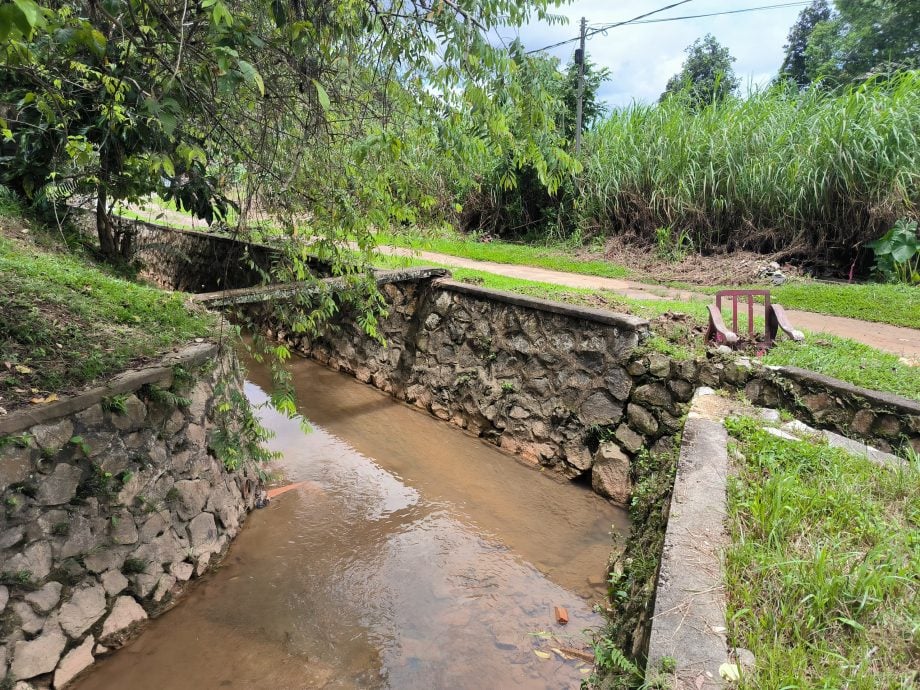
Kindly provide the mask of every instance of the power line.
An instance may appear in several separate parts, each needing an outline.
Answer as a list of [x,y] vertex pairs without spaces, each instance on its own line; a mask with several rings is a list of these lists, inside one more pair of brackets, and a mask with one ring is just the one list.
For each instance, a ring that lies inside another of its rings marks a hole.
[[[680,0],[680,1],[643,14],[637,16],[631,19],[607,26],[604,30],[618,26],[624,25],[650,16],[687,3],[693,0]],[[528,51],[524,54],[530,54],[540,52],[576,41],[582,40],[580,35],[574,38],[565,40],[558,43],[534,50]],[[586,35],[594,35],[590,33]]]
[[[661,23],[698,18],[735,14],[756,11],[809,5],[809,2],[790,2],[778,4],[730,10],[702,14],[650,19],[646,19],[649,15],[677,6],[672,5],[641,16],[636,18],[594,28],[585,35],[590,37],[624,25]],[[544,51],[581,40],[579,36],[537,49],[527,51],[526,55]]]
[[[742,13],[762,10],[804,6],[809,5],[811,2],[803,1],[779,4],[722,11],[710,13],[641,20],[629,23],[638,24],[644,24],[663,23],[673,21]],[[595,27],[589,35],[596,33],[601,32],[619,25],[613,25],[604,27]]]

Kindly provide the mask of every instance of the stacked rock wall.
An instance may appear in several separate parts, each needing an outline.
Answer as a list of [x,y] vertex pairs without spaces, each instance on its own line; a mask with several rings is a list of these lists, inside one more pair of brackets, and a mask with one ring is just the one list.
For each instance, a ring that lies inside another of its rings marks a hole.
[[228,471],[209,450],[208,441],[215,428],[218,400],[243,386],[234,355],[228,351],[218,356],[217,345],[203,344],[179,352],[156,366],[124,373],[101,388],[44,407],[15,412],[0,419],[0,617],[0,678],[59,689],[106,651],[121,645],[142,621],[168,607],[189,580],[200,575],[221,556],[253,503],[260,484],[251,470]]
[[270,302],[240,305],[248,322],[260,324],[268,334],[293,346],[297,351],[370,384],[501,447],[534,464],[554,469],[570,478],[589,477],[596,491],[626,505],[637,477],[635,458],[644,450],[662,449],[682,427],[682,415],[697,386],[742,390],[758,405],[790,408],[811,423],[864,438],[885,449],[908,442],[920,449],[920,405],[899,397],[869,392],[802,370],[763,367],[745,359],[713,352],[697,360],[679,360],[646,347],[649,323],[631,316],[551,302],[447,280],[413,279],[409,271],[401,280],[382,287],[390,311],[379,327],[386,345],[365,336],[353,314],[341,313],[321,336],[312,339],[285,331]]
[[596,491],[622,504],[628,503],[633,481],[632,458],[680,430],[683,404],[691,398],[697,369],[689,370],[656,353],[644,353],[643,344],[648,334],[648,322],[631,316],[555,303],[443,280],[404,281],[383,286],[390,314],[379,326],[386,346],[366,336],[346,313],[321,337],[312,340],[287,332],[273,320],[271,304],[244,305],[249,318],[262,323],[270,335],[292,344],[298,351],[371,384],[503,448],[536,465],[551,468],[570,478],[589,478]]

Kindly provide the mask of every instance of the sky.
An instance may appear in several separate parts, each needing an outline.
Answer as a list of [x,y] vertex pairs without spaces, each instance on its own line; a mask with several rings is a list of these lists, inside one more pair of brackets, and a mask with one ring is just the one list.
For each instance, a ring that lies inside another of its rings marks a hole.
[[[684,49],[696,39],[710,32],[737,58],[733,66],[743,89],[767,83],[779,69],[788,32],[804,5],[745,13],[662,23],[623,26],[589,38],[587,42],[588,59],[611,70],[611,79],[601,87],[599,98],[611,107],[628,105],[634,101],[649,103],[655,102],[664,89],[668,79],[679,71],[685,56]],[[519,36],[527,49],[531,50],[577,36],[579,17],[587,17],[589,27],[630,19],[672,3],[677,0],[575,0],[553,11],[568,18],[567,24],[532,23],[519,29]],[[656,19],[786,3],[792,0],[692,0],[680,6],[652,16]],[[577,46],[576,42],[547,51],[565,63],[569,62]],[[507,40],[514,38],[514,32],[506,30],[500,33]]]

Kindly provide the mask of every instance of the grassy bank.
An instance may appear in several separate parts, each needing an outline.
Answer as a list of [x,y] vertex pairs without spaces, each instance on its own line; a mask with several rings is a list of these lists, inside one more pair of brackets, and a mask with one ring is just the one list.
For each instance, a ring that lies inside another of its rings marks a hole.
[[599,260],[581,260],[571,256],[571,248],[559,246],[543,246],[511,243],[499,241],[481,242],[458,235],[389,234],[379,233],[377,237],[378,244],[439,253],[481,261],[538,267],[564,272],[611,278],[625,278],[631,274],[626,267]]
[[[769,287],[772,299],[787,308],[920,329],[920,287],[901,284],[871,283],[856,283],[852,284],[803,281]],[[432,236],[414,234],[378,235],[378,243],[423,251],[428,251],[481,261],[537,267],[571,273],[611,278],[626,278],[631,276],[627,268],[602,261],[591,261],[572,258],[570,248],[523,245],[496,241],[485,243],[466,238],[460,235]],[[700,286],[680,284],[675,287],[705,294],[713,294],[727,286]],[[750,285],[754,289],[763,289],[764,285]]]
[[26,227],[11,207],[4,208],[0,217],[0,386],[1,406],[8,408],[68,392],[136,362],[164,353],[173,346],[214,332],[214,318],[202,311],[190,311],[182,294],[169,293],[121,278],[80,255],[72,254],[35,241],[42,231],[21,232]]
[[[859,283],[849,284],[805,281],[770,287],[771,299],[787,308],[911,328],[920,329],[920,287],[890,283]],[[687,286],[687,288],[713,294],[720,289],[729,289],[726,285],[702,288]],[[750,285],[751,289],[764,289],[762,285],[758,286]]]
[[781,440],[764,432],[751,419],[729,422],[740,456],[740,474],[729,486],[729,524],[733,542],[725,557],[730,642],[753,651],[757,665],[741,679],[741,688],[910,688],[916,682],[920,619],[920,501],[920,464],[916,460],[904,470],[882,469],[864,459],[818,443]]

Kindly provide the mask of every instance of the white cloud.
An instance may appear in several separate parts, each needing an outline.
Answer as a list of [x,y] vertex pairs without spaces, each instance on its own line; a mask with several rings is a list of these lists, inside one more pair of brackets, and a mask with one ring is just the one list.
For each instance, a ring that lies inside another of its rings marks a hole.
[[[685,56],[684,49],[697,38],[711,32],[737,59],[734,66],[743,88],[766,83],[777,72],[782,60],[783,47],[789,30],[802,7],[787,7],[755,12],[654,24],[641,24],[619,27],[591,37],[587,45],[588,56],[593,61],[612,70],[612,80],[602,87],[600,96],[612,106],[627,105],[633,101],[654,102],[663,90],[669,77],[678,71]],[[586,16],[590,27],[628,19],[670,3],[666,0],[624,0],[617,2],[598,0],[577,0],[554,11],[569,18],[569,24],[549,26],[536,22],[521,28],[520,38],[528,50],[577,36],[579,17]],[[779,0],[695,0],[654,16],[658,18],[723,11],[783,2]],[[547,51],[565,62],[570,61],[577,42]]]

